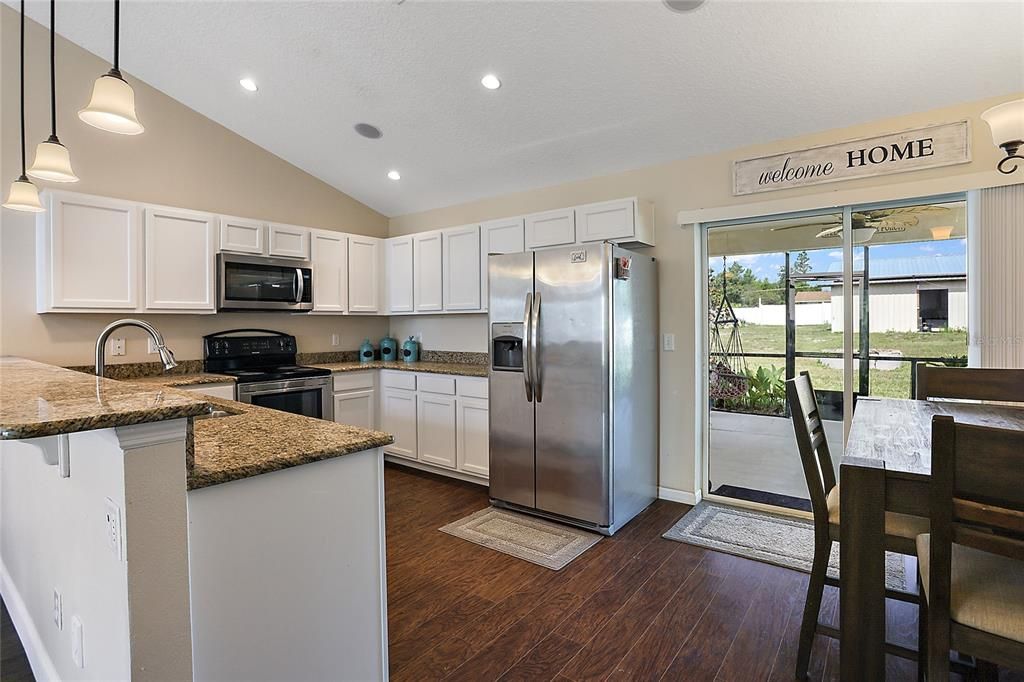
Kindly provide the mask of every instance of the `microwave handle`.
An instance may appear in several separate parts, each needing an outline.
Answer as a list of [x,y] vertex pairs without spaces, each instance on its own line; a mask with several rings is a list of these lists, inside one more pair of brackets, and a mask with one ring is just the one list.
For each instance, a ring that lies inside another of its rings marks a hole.
[[296,268],[295,270],[297,283],[295,303],[298,304],[302,303],[304,292],[304,279],[301,268]]

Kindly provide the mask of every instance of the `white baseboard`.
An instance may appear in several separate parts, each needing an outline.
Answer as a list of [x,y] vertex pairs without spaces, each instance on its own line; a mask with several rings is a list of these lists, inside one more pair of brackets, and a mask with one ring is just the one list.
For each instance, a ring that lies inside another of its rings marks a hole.
[[658,498],[669,501],[681,503],[694,506],[700,502],[701,498],[701,494],[699,490],[694,492],[686,491],[665,487],[658,486]]
[[56,669],[44,646],[38,631],[19,592],[11,579],[4,563],[0,559],[0,593],[3,597],[15,629],[21,642],[35,679],[42,682],[56,681],[60,679]]
[[488,479],[463,472],[455,471],[408,459],[404,457],[390,454],[385,454],[384,459],[386,462],[416,469],[484,486],[486,488],[488,485]]

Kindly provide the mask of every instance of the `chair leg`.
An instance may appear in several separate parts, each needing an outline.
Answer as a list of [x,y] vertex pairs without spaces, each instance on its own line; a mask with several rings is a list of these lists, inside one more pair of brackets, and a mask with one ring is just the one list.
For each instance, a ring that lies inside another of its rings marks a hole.
[[918,675],[918,681],[923,682],[926,678],[928,643],[928,635],[927,624],[928,618],[927,603],[927,599],[920,575],[917,578],[918,590],[918,594],[920,594],[918,620],[918,643],[917,647],[918,653],[917,661]]
[[796,679],[801,680],[807,679],[811,651],[816,633],[831,548],[831,541],[824,543],[816,543],[810,578],[808,584],[800,633],[796,671]]

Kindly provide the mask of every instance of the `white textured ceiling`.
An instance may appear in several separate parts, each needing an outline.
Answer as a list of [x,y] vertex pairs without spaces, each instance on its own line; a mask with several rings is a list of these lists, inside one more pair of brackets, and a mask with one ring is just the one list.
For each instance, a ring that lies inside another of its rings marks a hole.
[[[1024,90],[1024,2],[738,2],[710,0],[694,12],[676,15],[656,0],[628,2],[503,1],[221,2],[128,0],[122,3],[122,68],[250,140],[387,215],[395,215],[943,106]],[[90,51],[110,59],[111,2],[58,2],[58,31]],[[385,137],[374,142],[357,136],[351,127],[362,120],[379,126]],[[48,3],[31,0],[28,15],[47,25]],[[492,70],[502,78],[502,89],[487,92],[478,80]],[[260,93],[251,96],[237,85],[243,74],[256,79]],[[386,179],[390,168],[402,171],[400,182]]]

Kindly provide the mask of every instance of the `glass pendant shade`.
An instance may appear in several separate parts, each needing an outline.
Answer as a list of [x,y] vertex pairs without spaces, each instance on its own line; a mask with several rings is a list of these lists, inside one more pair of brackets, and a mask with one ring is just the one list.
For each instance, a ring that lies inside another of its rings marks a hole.
[[8,197],[2,207],[18,211],[39,213],[45,211],[40,201],[38,191],[35,185],[28,180],[25,176],[21,176],[19,179],[12,183]]
[[96,80],[90,101],[87,107],[79,112],[79,117],[83,122],[105,131],[127,135],[137,135],[145,130],[136,117],[134,91],[115,69]]
[[68,183],[75,182],[79,180],[72,169],[69,152],[56,138],[51,136],[49,140],[40,143],[37,147],[34,164],[26,171],[28,176],[48,181]]
[[981,118],[989,125],[994,144],[1000,147],[1016,142],[1018,145],[1024,141],[1024,99],[999,104],[987,110],[981,114]]

